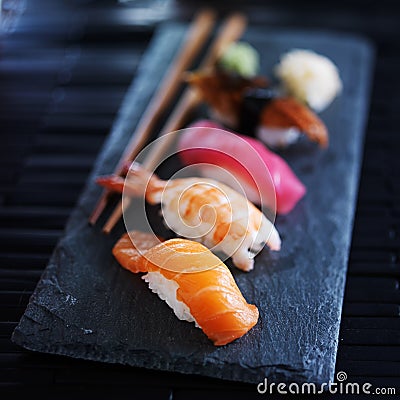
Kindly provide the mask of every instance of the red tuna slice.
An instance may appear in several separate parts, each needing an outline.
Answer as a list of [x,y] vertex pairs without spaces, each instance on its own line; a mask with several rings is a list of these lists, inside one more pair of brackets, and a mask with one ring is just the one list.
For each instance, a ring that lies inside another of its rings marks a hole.
[[265,206],[279,214],[288,214],[306,193],[305,187],[286,162],[279,156],[267,148],[259,141],[253,138],[224,130],[221,125],[209,120],[200,120],[190,125],[181,134],[178,143],[178,147],[180,158],[185,165],[191,165],[198,164],[199,169],[203,176],[220,180],[238,190],[238,185],[250,201],[256,204]]

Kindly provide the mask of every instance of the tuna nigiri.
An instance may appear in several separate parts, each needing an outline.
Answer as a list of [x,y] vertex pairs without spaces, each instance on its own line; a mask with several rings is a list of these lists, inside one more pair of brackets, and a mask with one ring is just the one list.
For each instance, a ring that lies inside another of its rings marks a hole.
[[[180,157],[185,165],[199,164],[199,169],[202,175],[207,177],[211,176],[235,187],[235,181],[241,184],[249,200],[256,204],[262,204],[270,208],[275,209],[275,195],[276,197],[276,212],[282,214],[289,213],[301,198],[305,195],[306,189],[285,161],[276,154],[266,148],[262,143],[255,139],[223,130],[220,125],[208,120],[202,120],[191,125],[180,136],[178,146]],[[226,171],[230,174],[221,174],[221,171]],[[233,176],[235,180],[229,178]]]
[[203,178],[183,178],[164,181],[144,169],[137,164],[133,164],[125,180],[118,176],[99,177],[96,182],[109,189],[121,192],[124,190],[127,195],[138,197],[145,196],[146,201],[151,204],[161,204],[162,212],[166,225],[178,235],[198,241],[215,251],[221,251],[231,258],[236,267],[245,271],[253,269],[255,256],[266,244],[273,250],[280,250],[281,242],[279,235],[272,222],[267,219],[264,214],[243,196],[231,188],[215,180]]
[[[134,273],[147,273],[142,277],[148,284],[150,289],[169,305],[179,319],[195,323],[216,346],[221,346],[229,343],[245,334],[257,323],[259,315],[257,307],[247,303],[236,284],[234,278],[225,264],[200,243],[184,239],[171,239],[161,243],[152,235],[139,232],[131,232],[122,236],[113,249],[113,254],[123,267]],[[199,272],[193,272],[193,259],[200,268]]]

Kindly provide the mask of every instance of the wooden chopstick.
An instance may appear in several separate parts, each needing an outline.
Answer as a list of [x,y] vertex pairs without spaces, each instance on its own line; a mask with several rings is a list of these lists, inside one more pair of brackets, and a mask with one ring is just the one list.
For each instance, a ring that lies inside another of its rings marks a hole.
[[[200,101],[199,97],[191,88],[187,88],[180,100],[167,121],[159,136],[160,140],[150,150],[142,164],[143,167],[153,172],[160,160],[174,140],[178,129],[182,127],[188,115]],[[244,31],[247,23],[245,16],[239,13],[235,13],[227,19],[218,35],[214,41],[201,64],[200,69],[209,67],[214,65],[224,48],[231,43],[239,38]],[[126,208],[130,205],[130,199],[126,197],[124,203],[120,201],[107,221],[103,228],[103,232],[109,233],[121,217],[123,212],[123,207]],[[167,133],[176,133],[167,135]]]
[[[216,18],[216,14],[213,10],[205,9],[197,13],[191,26],[186,36],[185,41],[180,51],[173,61],[157,91],[151,100],[122,156],[113,173],[120,175],[127,162],[133,160],[142,148],[148,139],[155,125],[176,93],[182,81],[182,74],[189,67],[193,60],[199,52],[214,26]],[[89,219],[90,224],[95,224],[107,204],[109,191],[104,190]]]
[[[164,133],[176,131],[184,122],[188,113],[198,102],[198,98],[192,89],[184,92],[184,94],[181,100],[169,119],[165,127],[168,128],[163,130]],[[166,140],[159,141],[151,150],[142,164],[145,169],[154,170],[157,165],[159,160],[169,147],[175,135],[168,135]],[[130,197],[125,196],[124,201],[121,199],[115,207],[112,213],[103,227],[103,233],[109,233],[122,216],[123,212],[131,203]]]
[[[191,111],[200,103],[200,99],[191,88],[187,88],[181,98],[159,135],[158,143],[152,147],[142,164],[143,167],[153,172],[161,158],[165,153],[174,140],[178,129],[182,128],[186,118]],[[246,26],[246,18],[241,14],[237,13],[230,16],[224,25],[221,32],[217,37],[207,53],[199,68],[200,70],[213,66],[222,52],[230,43],[238,39],[244,31]]]

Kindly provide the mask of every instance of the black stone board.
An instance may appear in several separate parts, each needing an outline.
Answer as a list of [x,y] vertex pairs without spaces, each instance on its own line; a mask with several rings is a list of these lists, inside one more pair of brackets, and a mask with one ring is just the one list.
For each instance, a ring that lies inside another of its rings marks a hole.
[[235,279],[248,302],[256,304],[260,312],[260,321],[248,334],[227,346],[214,347],[204,334],[192,324],[178,320],[168,306],[149,290],[143,280],[120,267],[111,254],[111,247],[124,231],[122,221],[109,237],[101,233],[101,223],[94,227],[88,225],[87,220],[101,192],[94,182],[95,176],[112,172],[140,117],[181,42],[187,25],[167,24],[160,27],[144,57],[137,77],[127,93],[109,137],[100,153],[90,178],[44,273],[12,338],[14,342],[28,349],[85,359],[216,377],[221,379],[257,383],[267,376],[270,381],[289,382],[326,382],[333,379],[343,296],[361,163],[365,125],[367,118],[373,59],[373,47],[363,38],[333,32],[278,30],[250,27],[244,37],[262,53],[262,73],[272,76],[272,68],[282,53],[293,48],[308,48],[328,56],[338,65],[344,85],[344,91],[321,116],[330,130],[330,147],[325,152],[305,142],[281,153],[307,187],[307,194],[289,215],[277,218],[276,224],[283,240],[281,253],[271,253],[266,249],[257,256],[254,272],[244,273],[232,268]]

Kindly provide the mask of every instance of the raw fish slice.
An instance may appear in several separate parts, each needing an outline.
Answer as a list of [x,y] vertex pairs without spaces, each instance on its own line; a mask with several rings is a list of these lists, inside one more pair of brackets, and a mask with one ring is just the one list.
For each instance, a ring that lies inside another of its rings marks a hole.
[[[223,130],[220,125],[208,120],[201,120],[189,126],[180,137],[178,145],[179,153],[183,163],[187,165],[198,164],[202,175],[216,179],[222,179],[226,184],[234,185],[233,181],[229,181],[229,176],[233,176],[241,185],[250,201],[256,204],[262,204],[274,210],[276,200],[276,213],[281,214],[288,214],[306,193],[305,187],[283,159],[268,149],[259,141],[255,139]],[[217,169],[210,168],[210,165],[214,165],[231,174],[219,174]]]
[[[132,272],[147,272],[143,277],[151,289],[173,309],[178,318],[196,323],[216,346],[225,345],[244,335],[257,323],[259,314],[256,306],[247,303],[236,284],[232,275],[224,263],[215,256],[205,247],[197,242],[181,239],[172,239],[151,247],[158,239],[149,234],[138,232],[131,232],[122,236],[113,249],[113,254],[121,265]],[[193,259],[199,259],[198,263],[212,268],[198,272],[186,272],[193,269]]]

